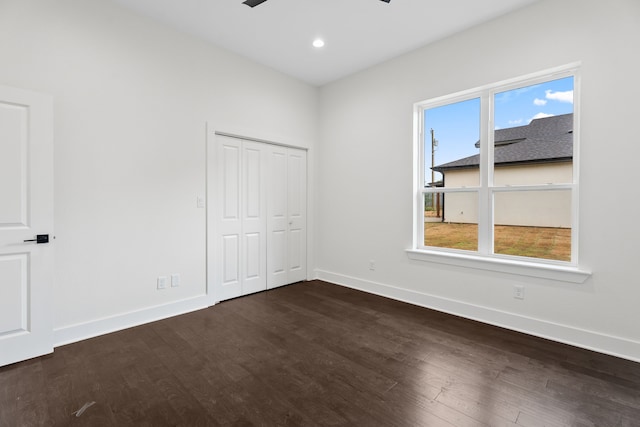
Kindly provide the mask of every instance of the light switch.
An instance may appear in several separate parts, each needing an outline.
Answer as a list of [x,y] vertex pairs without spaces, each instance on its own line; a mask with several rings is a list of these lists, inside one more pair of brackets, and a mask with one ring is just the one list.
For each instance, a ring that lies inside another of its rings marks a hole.
[[197,208],[205,208],[206,204],[205,199],[204,197],[198,196],[197,199]]

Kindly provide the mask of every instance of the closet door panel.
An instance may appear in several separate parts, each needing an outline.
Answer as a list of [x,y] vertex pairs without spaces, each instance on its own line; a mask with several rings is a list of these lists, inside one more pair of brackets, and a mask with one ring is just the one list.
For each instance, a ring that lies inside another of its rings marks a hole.
[[287,284],[287,256],[288,222],[287,212],[288,208],[287,201],[287,151],[286,147],[271,146],[269,158],[268,189],[268,219],[267,226],[268,232],[267,265],[267,287],[271,288]]
[[222,282],[225,287],[229,286],[229,287],[240,283],[240,243],[237,235],[222,235],[222,252],[223,256],[222,269]]
[[271,272],[276,275],[281,275],[286,274],[286,239],[287,241],[286,231],[282,230],[277,230],[271,233],[271,238],[269,246],[269,252],[271,255]]
[[[301,230],[291,230],[289,234],[288,245],[289,249],[288,254],[288,266],[290,271],[294,272],[301,269],[303,266],[303,262],[302,258],[304,254],[303,245],[303,238]],[[293,281],[299,281],[298,279]]]
[[241,142],[235,138],[219,137],[217,148],[218,185],[219,203],[217,207],[219,220],[218,225],[218,240],[216,253],[219,261],[216,273],[218,286],[217,293],[221,300],[237,297],[242,294],[241,263],[242,220],[241,215]]
[[266,187],[265,182],[267,150],[265,144],[249,141],[242,141],[242,175],[243,179],[242,190],[242,213],[243,255],[241,260],[242,268],[242,295],[261,291],[266,289],[266,196]]
[[287,201],[288,223],[289,228],[287,241],[288,251],[288,283],[298,282],[306,279],[306,205],[307,175],[306,166],[307,162],[305,150],[289,149],[287,155],[288,168],[287,187]]
[[249,281],[260,278],[262,275],[261,256],[263,251],[261,249],[263,239],[260,233],[245,233],[246,263],[245,280]]

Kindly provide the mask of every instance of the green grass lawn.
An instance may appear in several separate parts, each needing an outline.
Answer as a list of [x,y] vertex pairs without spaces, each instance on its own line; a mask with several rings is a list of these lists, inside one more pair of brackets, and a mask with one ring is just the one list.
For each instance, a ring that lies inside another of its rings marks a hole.
[[[570,261],[571,253],[571,229],[565,228],[510,226],[495,226],[494,253],[564,261]],[[476,224],[468,224],[433,222],[425,222],[425,245],[430,246],[476,251],[478,243],[478,229]]]

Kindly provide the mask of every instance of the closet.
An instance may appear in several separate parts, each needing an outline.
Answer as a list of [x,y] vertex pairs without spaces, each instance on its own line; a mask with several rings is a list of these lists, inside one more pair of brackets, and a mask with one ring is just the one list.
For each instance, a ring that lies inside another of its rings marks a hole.
[[208,141],[208,209],[207,213],[208,235],[208,280],[216,302],[292,283],[306,279],[306,150],[218,134]]

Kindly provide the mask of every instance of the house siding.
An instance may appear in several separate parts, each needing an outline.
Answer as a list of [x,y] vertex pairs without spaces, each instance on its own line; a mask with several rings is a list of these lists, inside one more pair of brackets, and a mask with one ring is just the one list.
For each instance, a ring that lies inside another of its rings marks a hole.
[[[567,190],[557,191],[527,191],[496,194],[494,201],[494,224],[499,225],[508,225],[571,228],[571,192]],[[533,165],[524,165],[499,167],[494,170],[494,181],[496,185],[535,185],[553,183],[570,183],[573,179],[573,171],[572,162],[564,162]],[[445,195],[444,210],[444,221],[459,223],[478,223],[478,211],[477,194],[473,193],[450,193]],[[445,187],[468,187],[477,186],[479,181],[478,169],[448,170],[445,175]]]

